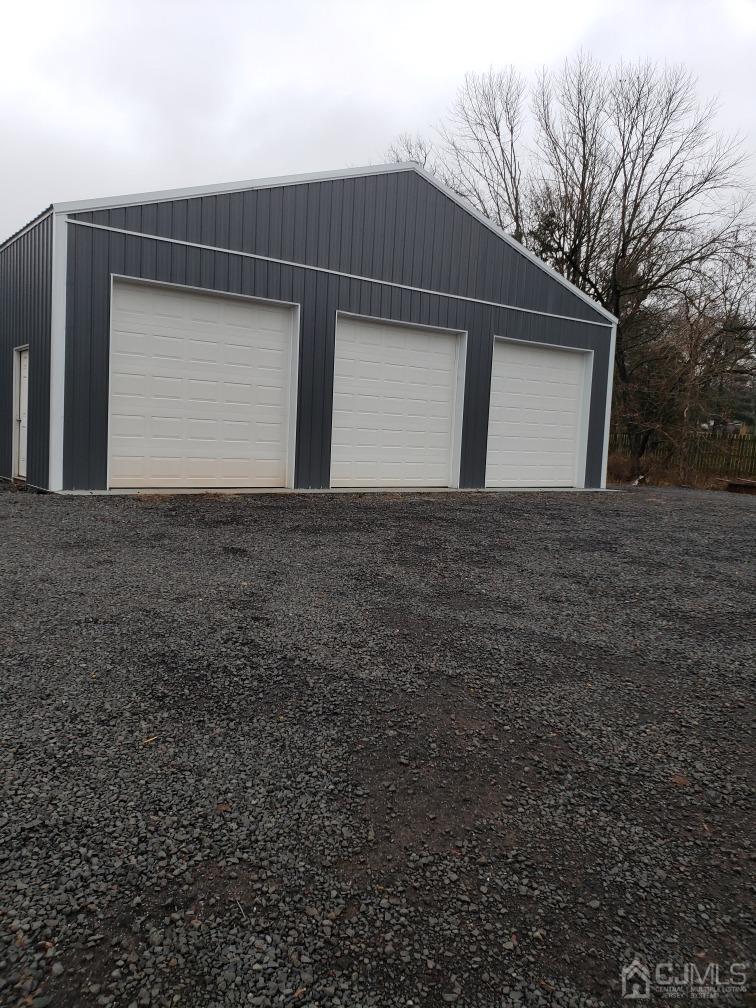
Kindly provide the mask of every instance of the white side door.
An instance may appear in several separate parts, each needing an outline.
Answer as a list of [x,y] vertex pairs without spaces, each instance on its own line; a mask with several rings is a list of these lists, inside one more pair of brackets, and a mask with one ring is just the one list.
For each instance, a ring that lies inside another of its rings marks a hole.
[[17,380],[18,384],[16,392],[17,411],[15,419],[16,437],[16,449],[15,453],[16,463],[15,477],[25,480],[27,473],[28,415],[29,354],[28,347],[17,351]]

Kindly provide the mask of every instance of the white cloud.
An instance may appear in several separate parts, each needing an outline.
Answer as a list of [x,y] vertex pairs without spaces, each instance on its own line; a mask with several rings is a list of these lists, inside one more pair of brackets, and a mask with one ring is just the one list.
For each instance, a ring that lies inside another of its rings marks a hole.
[[721,95],[723,128],[756,135],[753,54],[756,37],[756,4],[749,0],[532,0],[527,4],[505,0],[319,0],[218,0],[212,5],[196,0],[69,1],[6,6],[0,46],[0,129],[3,140],[3,185],[0,200],[0,234],[7,234],[52,200],[194,184],[381,161],[391,139],[402,130],[424,130],[445,112],[464,73],[513,62],[526,72],[559,61],[581,47],[612,60],[625,56],[684,61],[699,75],[703,94]]

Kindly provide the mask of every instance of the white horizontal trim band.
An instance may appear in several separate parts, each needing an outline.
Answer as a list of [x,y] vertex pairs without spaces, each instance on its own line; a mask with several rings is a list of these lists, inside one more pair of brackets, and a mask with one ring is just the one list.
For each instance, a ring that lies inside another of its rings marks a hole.
[[284,266],[308,270],[341,277],[362,282],[371,283],[433,296],[442,297],[504,309],[610,329],[613,324],[551,313],[497,302],[402,284],[386,280],[363,276],[319,266],[236,250],[130,230],[68,218],[66,223],[78,226],[147,240],[151,240],[273,263]]

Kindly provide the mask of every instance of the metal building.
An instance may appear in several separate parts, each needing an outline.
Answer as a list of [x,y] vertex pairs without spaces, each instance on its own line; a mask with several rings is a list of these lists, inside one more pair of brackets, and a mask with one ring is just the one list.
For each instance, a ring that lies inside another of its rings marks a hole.
[[265,487],[604,487],[616,319],[414,164],[395,164],[346,171],[55,204],[0,246],[0,475],[51,491]]

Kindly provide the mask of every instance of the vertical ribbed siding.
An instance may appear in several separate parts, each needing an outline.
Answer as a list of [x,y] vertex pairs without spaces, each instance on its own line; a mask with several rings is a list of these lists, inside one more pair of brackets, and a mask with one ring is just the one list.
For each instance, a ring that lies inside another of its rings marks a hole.
[[186,199],[78,214],[80,219],[99,224],[300,262],[407,286],[401,288],[217,251],[68,225],[67,333],[64,486],[70,489],[102,489],[106,485],[110,275],[118,274],[300,304],[300,337],[295,486],[302,488],[328,487],[330,479],[333,371],[337,311],[468,332],[461,461],[461,486],[480,487],[485,483],[489,398],[494,335],[594,350],[594,367],[588,435],[587,486],[600,486],[610,326],[584,324],[411,289],[416,287],[604,322],[593,309],[529,261],[415,172],[408,171]]
[[27,484],[44,489],[48,484],[51,307],[52,257],[52,216],[48,214],[0,250],[0,476],[11,477],[14,433],[13,402],[14,347],[29,345],[29,380],[27,466]]
[[303,489],[329,486],[335,329],[338,311],[468,332],[461,462],[461,486],[484,486],[493,335],[593,350],[595,356],[588,435],[587,486],[600,486],[609,344],[609,329],[434,295],[222,253],[189,248],[158,241],[69,225],[66,414],[64,458],[64,486],[69,489],[102,489],[106,486],[110,273],[296,303],[301,306],[295,485]]
[[[126,208],[115,209],[75,214],[81,219],[142,232],[282,258],[404,284],[599,322],[607,322],[599,312],[559,283],[416,172],[406,171],[201,197]],[[193,224],[187,229],[183,221],[188,217]]]

